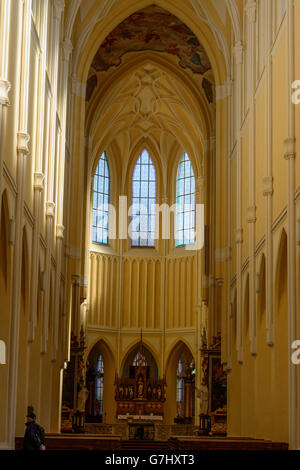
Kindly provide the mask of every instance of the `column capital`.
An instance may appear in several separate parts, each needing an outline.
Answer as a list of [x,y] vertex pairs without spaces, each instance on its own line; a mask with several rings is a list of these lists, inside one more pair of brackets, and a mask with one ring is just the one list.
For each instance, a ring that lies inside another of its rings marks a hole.
[[268,196],[272,195],[274,190],[273,187],[273,178],[272,176],[268,176],[263,179],[264,190],[263,193],[264,196]]
[[197,178],[197,182],[198,190],[202,190],[204,188],[205,182],[205,177],[202,175]]
[[34,175],[34,189],[39,191],[43,191],[44,187],[45,176],[43,173],[37,172]]
[[63,60],[66,62],[68,62],[71,54],[73,50],[73,45],[70,39],[69,38],[65,38],[65,39],[61,44],[63,52]]
[[72,275],[72,284],[76,286],[79,286],[80,284],[80,276],[78,275]]
[[296,149],[295,151],[296,145],[296,139],[294,138],[287,138],[284,142],[285,151],[284,158],[288,160],[290,159],[294,159],[296,156]]
[[256,22],[256,13],[257,5],[255,0],[248,0],[248,1],[245,7],[245,11],[247,15],[249,23],[252,24]]
[[86,84],[79,81],[75,74],[73,74],[71,78],[72,84],[72,92],[74,95],[85,99],[86,93]]
[[236,64],[239,65],[241,65],[243,62],[243,53],[244,49],[243,45],[241,41],[240,41],[235,44],[233,51],[236,60]]
[[63,225],[59,224],[58,223],[56,230],[56,237],[61,240],[65,239],[64,238],[64,234],[65,228]]
[[217,101],[225,99],[232,95],[232,91],[233,81],[230,79],[229,79],[222,85],[217,85],[216,88],[216,99]]
[[30,140],[30,136],[27,132],[23,132],[21,131],[17,133],[17,149],[18,153],[21,153],[25,155],[29,155],[30,152],[29,149],[28,145]]
[[55,207],[56,207],[54,202],[50,201],[48,201],[46,205],[46,217],[53,218],[54,218],[55,214]]
[[236,244],[242,244],[243,242],[243,229],[241,228],[239,229],[237,229],[235,233],[236,239]]
[[59,21],[60,21],[61,17],[61,15],[65,7],[65,3],[64,0],[54,0],[54,18]]
[[6,80],[0,79],[0,105],[7,106],[10,104],[8,95],[11,88],[11,86],[10,82]]
[[250,206],[252,207],[248,207],[247,211],[248,215],[248,223],[255,223],[257,219],[256,218],[256,206]]

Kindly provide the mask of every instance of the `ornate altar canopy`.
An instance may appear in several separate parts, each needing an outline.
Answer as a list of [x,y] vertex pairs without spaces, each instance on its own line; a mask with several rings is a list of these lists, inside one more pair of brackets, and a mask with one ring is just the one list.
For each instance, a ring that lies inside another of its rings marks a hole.
[[159,421],[163,419],[164,411],[164,403],[166,399],[166,383],[164,379],[157,379],[150,375],[150,370],[143,349],[142,334],[138,353],[135,358],[134,364],[130,366],[126,377],[120,378],[116,375],[115,384],[116,389],[115,394],[115,398],[117,402],[117,417],[118,419]]

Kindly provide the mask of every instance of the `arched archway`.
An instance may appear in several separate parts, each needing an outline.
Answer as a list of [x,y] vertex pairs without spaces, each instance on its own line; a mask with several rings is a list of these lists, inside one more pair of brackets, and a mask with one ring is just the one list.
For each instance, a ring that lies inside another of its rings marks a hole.
[[[140,343],[137,343],[131,350],[127,355],[123,362],[122,373],[122,378],[129,377],[134,377],[134,373],[133,369],[137,364],[137,358],[140,351]],[[157,379],[159,374],[158,373],[158,367],[155,359],[153,355],[147,346],[143,344],[143,354],[146,360],[144,365],[147,367],[147,374],[149,378]]]
[[[7,353],[7,345],[9,344],[10,326],[10,298],[11,292],[10,271],[10,249],[8,241],[8,226],[9,222],[8,203],[6,193],[5,191],[2,196],[1,203],[0,237],[0,297],[1,301],[0,318],[0,341],[3,341],[2,347],[6,349],[6,364],[1,364],[0,397],[0,401],[5,410],[8,400],[8,391],[9,367]],[[0,419],[0,442],[5,440],[6,427],[6,423],[5,419]]]
[[172,349],[169,354],[166,365],[166,376],[167,390],[165,408],[165,424],[174,424],[174,422],[192,424],[195,418],[195,397],[194,368],[194,357],[187,345],[180,340]]
[[115,366],[115,358],[107,343],[101,338],[93,347],[89,353],[86,363],[86,384],[89,394],[86,404],[86,418],[87,422],[92,422],[113,423],[115,419],[116,408],[114,388],[115,375],[116,371]]
[[273,418],[274,438],[283,441],[288,441],[288,360],[290,362],[288,340],[288,282],[287,259],[287,235],[284,228],[281,233],[275,273],[275,310],[274,327],[275,331],[274,338],[274,358],[276,366],[274,373],[274,386],[276,390],[274,397],[273,409],[277,409],[279,413],[273,414]]

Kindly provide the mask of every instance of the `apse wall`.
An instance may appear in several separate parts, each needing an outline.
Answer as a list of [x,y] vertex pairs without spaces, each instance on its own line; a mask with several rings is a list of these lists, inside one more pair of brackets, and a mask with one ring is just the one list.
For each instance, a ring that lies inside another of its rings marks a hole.
[[197,282],[196,257],[192,255],[180,257],[175,255],[168,257],[157,256],[156,258],[145,255],[135,256],[111,256],[92,252],[90,259],[90,297],[88,317],[88,325],[94,328],[117,328],[119,314],[121,319],[121,328],[141,329],[162,330],[164,324],[167,329],[176,329],[195,328],[195,314]]

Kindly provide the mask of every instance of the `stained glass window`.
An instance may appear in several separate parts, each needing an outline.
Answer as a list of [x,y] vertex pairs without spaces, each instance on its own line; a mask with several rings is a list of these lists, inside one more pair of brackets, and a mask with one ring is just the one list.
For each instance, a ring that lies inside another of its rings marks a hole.
[[103,414],[103,399],[104,377],[104,368],[103,359],[102,355],[99,355],[96,368],[95,392],[95,416],[102,416]]
[[184,153],[178,167],[176,183],[176,202],[177,206],[176,225],[176,246],[180,246],[194,244],[195,234],[194,235],[195,227],[195,181],[193,169],[187,153]]
[[93,228],[92,239],[94,243],[104,244],[107,245],[109,240],[109,212],[110,190],[110,174],[108,161],[106,153],[105,151],[100,158],[94,177],[93,206]]
[[135,357],[132,364],[135,367],[142,366],[144,367],[148,365],[145,356],[139,352],[138,352]]
[[183,370],[183,364],[181,359],[179,359],[177,371],[177,416],[179,417],[183,416],[184,396],[184,381],[182,376]]
[[154,166],[148,152],[145,149],[140,156],[136,164],[133,175],[133,180],[132,203],[133,207],[131,227],[132,246],[137,247],[155,247],[155,215],[156,193],[156,175]]

